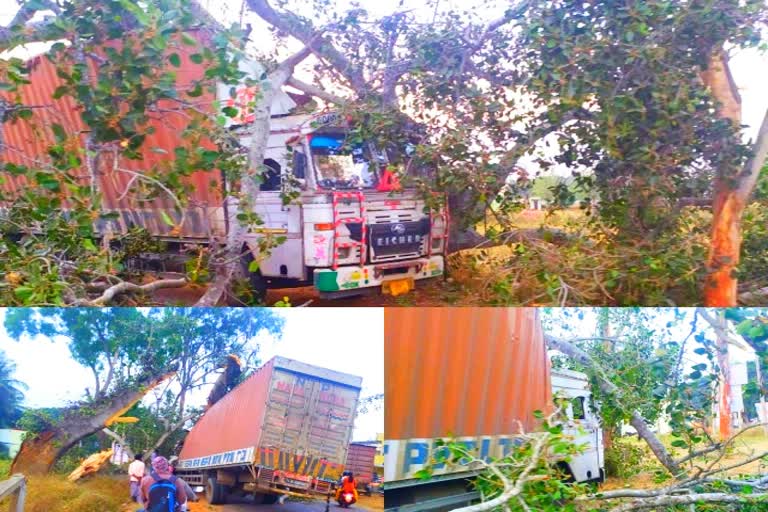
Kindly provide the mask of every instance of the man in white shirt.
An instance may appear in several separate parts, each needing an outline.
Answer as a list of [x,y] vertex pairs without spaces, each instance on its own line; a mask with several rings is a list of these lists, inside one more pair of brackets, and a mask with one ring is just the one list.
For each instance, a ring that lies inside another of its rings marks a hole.
[[130,493],[132,500],[141,504],[140,485],[142,479],[143,479],[145,471],[145,465],[142,459],[142,454],[135,454],[135,460],[129,465],[128,472],[130,484]]

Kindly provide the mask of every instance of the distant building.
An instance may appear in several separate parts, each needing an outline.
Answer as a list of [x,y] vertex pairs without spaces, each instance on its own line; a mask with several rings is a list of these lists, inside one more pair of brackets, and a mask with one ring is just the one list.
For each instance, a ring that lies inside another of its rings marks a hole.
[[6,453],[10,458],[14,458],[18,452],[22,443],[25,432],[20,430],[10,429],[0,429],[0,453]]

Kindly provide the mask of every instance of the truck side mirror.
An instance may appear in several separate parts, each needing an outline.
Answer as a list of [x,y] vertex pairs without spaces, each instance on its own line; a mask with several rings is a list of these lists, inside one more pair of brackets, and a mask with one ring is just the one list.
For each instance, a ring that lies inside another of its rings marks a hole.
[[307,159],[304,153],[294,150],[293,155],[294,155],[293,162],[293,173],[295,178],[301,179],[305,179],[306,167]]

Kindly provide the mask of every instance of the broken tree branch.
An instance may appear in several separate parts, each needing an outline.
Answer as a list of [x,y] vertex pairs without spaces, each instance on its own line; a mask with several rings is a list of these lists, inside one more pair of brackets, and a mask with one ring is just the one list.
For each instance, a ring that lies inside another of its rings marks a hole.
[[163,279],[142,285],[138,285],[130,282],[121,282],[106,289],[101,296],[96,299],[79,301],[74,305],[83,306],[103,306],[108,304],[118,296],[125,293],[150,293],[157,290],[165,288],[176,288],[184,286],[188,283],[187,278],[180,278],[178,279]]
[[293,14],[277,12],[266,0],[247,0],[248,6],[252,10],[269,24],[299,40],[313,52],[318,57],[326,61],[331,65],[346,79],[353,90],[360,96],[366,89],[366,81],[362,71],[352,64],[342,53],[338,51],[326,37],[320,37],[313,27],[306,21]]
[[310,95],[321,99],[327,102],[342,106],[346,104],[347,100],[326,91],[319,87],[312,84],[309,84],[299,80],[292,76],[288,80],[286,84]]
[[[599,385],[603,392],[618,397],[622,396],[620,390],[608,377],[604,369],[588,354],[569,341],[547,334],[544,339],[548,345],[583,364],[592,368],[597,373]],[[663,444],[651,430],[645,419],[636,411],[631,412],[630,424],[634,427],[638,434],[648,445],[661,464],[676,478],[680,479],[684,476],[684,472]]]

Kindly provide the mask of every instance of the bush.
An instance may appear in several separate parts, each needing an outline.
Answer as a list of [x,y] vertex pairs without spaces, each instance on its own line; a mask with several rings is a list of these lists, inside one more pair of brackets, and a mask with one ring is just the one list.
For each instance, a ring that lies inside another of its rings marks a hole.
[[747,207],[743,219],[743,240],[741,262],[739,270],[739,277],[743,284],[747,285],[752,284],[756,287],[768,286],[768,199],[761,202],[754,202]]
[[574,218],[567,227],[524,230],[506,238],[503,245],[486,250],[466,251],[454,257],[451,263],[461,269],[454,274],[459,281],[462,275],[482,287],[485,302],[495,305],[545,305],[566,306],[589,305],[622,305],[668,306],[672,304],[697,304],[700,300],[700,287],[703,279],[708,248],[708,222],[704,213],[692,209],[682,215],[675,231],[653,240],[623,240],[613,230],[584,218]]
[[0,459],[0,480],[2,480],[10,476],[10,470],[11,462],[13,462],[9,459]]
[[628,439],[620,439],[618,438],[613,440],[612,447],[605,449],[605,470],[607,476],[623,479],[630,478],[640,473],[644,468],[643,462],[645,458],[646,454],[644,447]]

